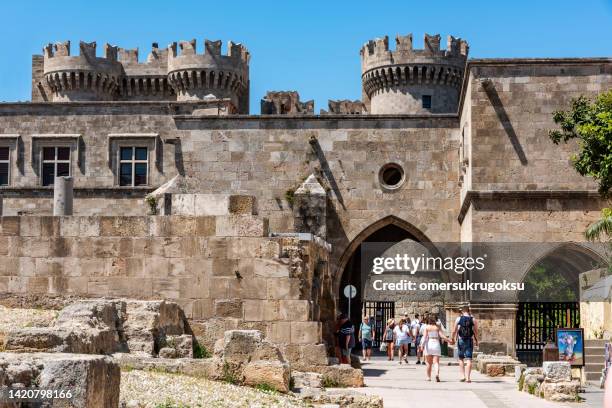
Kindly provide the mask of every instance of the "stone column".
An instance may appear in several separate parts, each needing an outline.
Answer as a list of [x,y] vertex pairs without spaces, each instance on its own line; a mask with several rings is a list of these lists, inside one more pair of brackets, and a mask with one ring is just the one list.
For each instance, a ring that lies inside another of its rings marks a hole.
[[326,239],[326,210],[327,198],[325,190],[314,175],[310,175],[298,189],[294,193],[293,211],[294,217],[294,228],[296,232],[306,233],[310,233]]
[[73,177],[56,177],[54,183],[54,190],[53,213],[54,216],[65,216],[72,215],[73,211]]

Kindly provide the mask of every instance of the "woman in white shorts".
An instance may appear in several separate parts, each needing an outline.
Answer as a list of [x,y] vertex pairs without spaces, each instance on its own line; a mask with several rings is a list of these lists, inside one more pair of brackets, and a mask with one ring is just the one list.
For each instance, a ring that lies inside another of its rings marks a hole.
[[394,329],[394,333],[396,341],[396,345],[398,349],[399,361],[400,365],[404,362],[408,363],[407,358],[408,348],[408,344],[411,344],[410,330],[409,326],[404,319],[401,319]]
[[451,340],[441,332],[436,324],[436,320],[433,316],[429,316],[424,330],[424,334],[421,340],[421,345],[420,347],[423,352],[425,360],[427,372],[427,381],[431,381],[432,366],[433,366],[436,379],[437,382],[440,382],[439,373],[439,361],[441,354],[441,341],[444,340],[452,344]]

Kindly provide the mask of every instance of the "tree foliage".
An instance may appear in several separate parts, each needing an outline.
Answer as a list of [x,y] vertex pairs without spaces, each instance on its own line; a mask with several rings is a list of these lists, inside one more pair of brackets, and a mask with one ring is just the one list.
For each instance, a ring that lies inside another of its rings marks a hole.
[[[553,115],[553,121],[561,128],[549,131],[549,137],[555,144],[564,143],[574,139],[578,140],[579,152],[572,157],[573,166],[580,175],[593,177],[599,183],[599,192],[604,198],[609,198],[612,190],[612,90],[600,94],[593,102],[583,96],[572,100],[571,109],[567,111],[556,111]],[[612,237],[612,208],[603,208],[601,219],[589,226],[585,233],[586,238],[592,241],[607,237]]]

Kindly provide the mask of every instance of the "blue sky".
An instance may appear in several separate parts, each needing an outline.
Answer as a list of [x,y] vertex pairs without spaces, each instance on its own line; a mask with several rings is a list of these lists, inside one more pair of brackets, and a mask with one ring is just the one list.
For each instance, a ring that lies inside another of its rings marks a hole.
[[262,1],[135,1],[23,1],[2,2],[0,37],[4,40],[0,52],[0,101],[29,100],[31,71],[31,54],[40,54],[45,43],[71,39],[74,49],[79,40],[105,42],[128,48],[140,47],[140,59],[146,58],[153,41],[165,46],[171,42],[196,38],[201,50],[203,38],[229,40],[245,43],[251,53],[251,113],[259,114],[259,101],[267,90],[297,90],[303,100],[315,99],[316,109],[327,108],[327,99],[360,99],[360,70],[359,49],[369,38],[413,32],[416,45],[420,45],[424,33],[460,36],[470,42],[470,57],[563,57],[612,56],[612,0],[502,1],[356,1],[333,0],[323,1],[274,0]]

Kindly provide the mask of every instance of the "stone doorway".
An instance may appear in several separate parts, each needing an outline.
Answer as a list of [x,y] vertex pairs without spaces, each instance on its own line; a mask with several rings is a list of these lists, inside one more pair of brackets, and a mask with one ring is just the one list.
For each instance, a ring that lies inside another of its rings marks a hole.
[[[555,341],[556,328],[581,328],[580,299],[580,275],[585,272],[600,268],[605,265],[605,261],[596,253],[587,247],[574,243],[561,245],[543,256],[535,262],[523,278],[525,289],[519,296],[515,322],[515,347],[517,359],[530,366],[540,366],[542,362],[542,351],[547,341]],[[592,333],[585,333],[586,340]]]
[[341,258],[340,264],[343,272],[338,287],[338,311],[348,313],[348,301],[343,292],[345,286],[351,284],[357,288],[357,296],[351,300],[351,320],[358,328],[358,323],[362,321],[363,301],[392,302],[398,299],[384,298],[373,298],[365,288],[369,272],[362,270],[362,245],[370,243],[376,243],[376,250],[382,254],[387,250],[397,244],[406,241],[430,243],[431,241],[419,230],[411,224],[393,216],[389,216],[373,224],[360,233],[351,243]]

